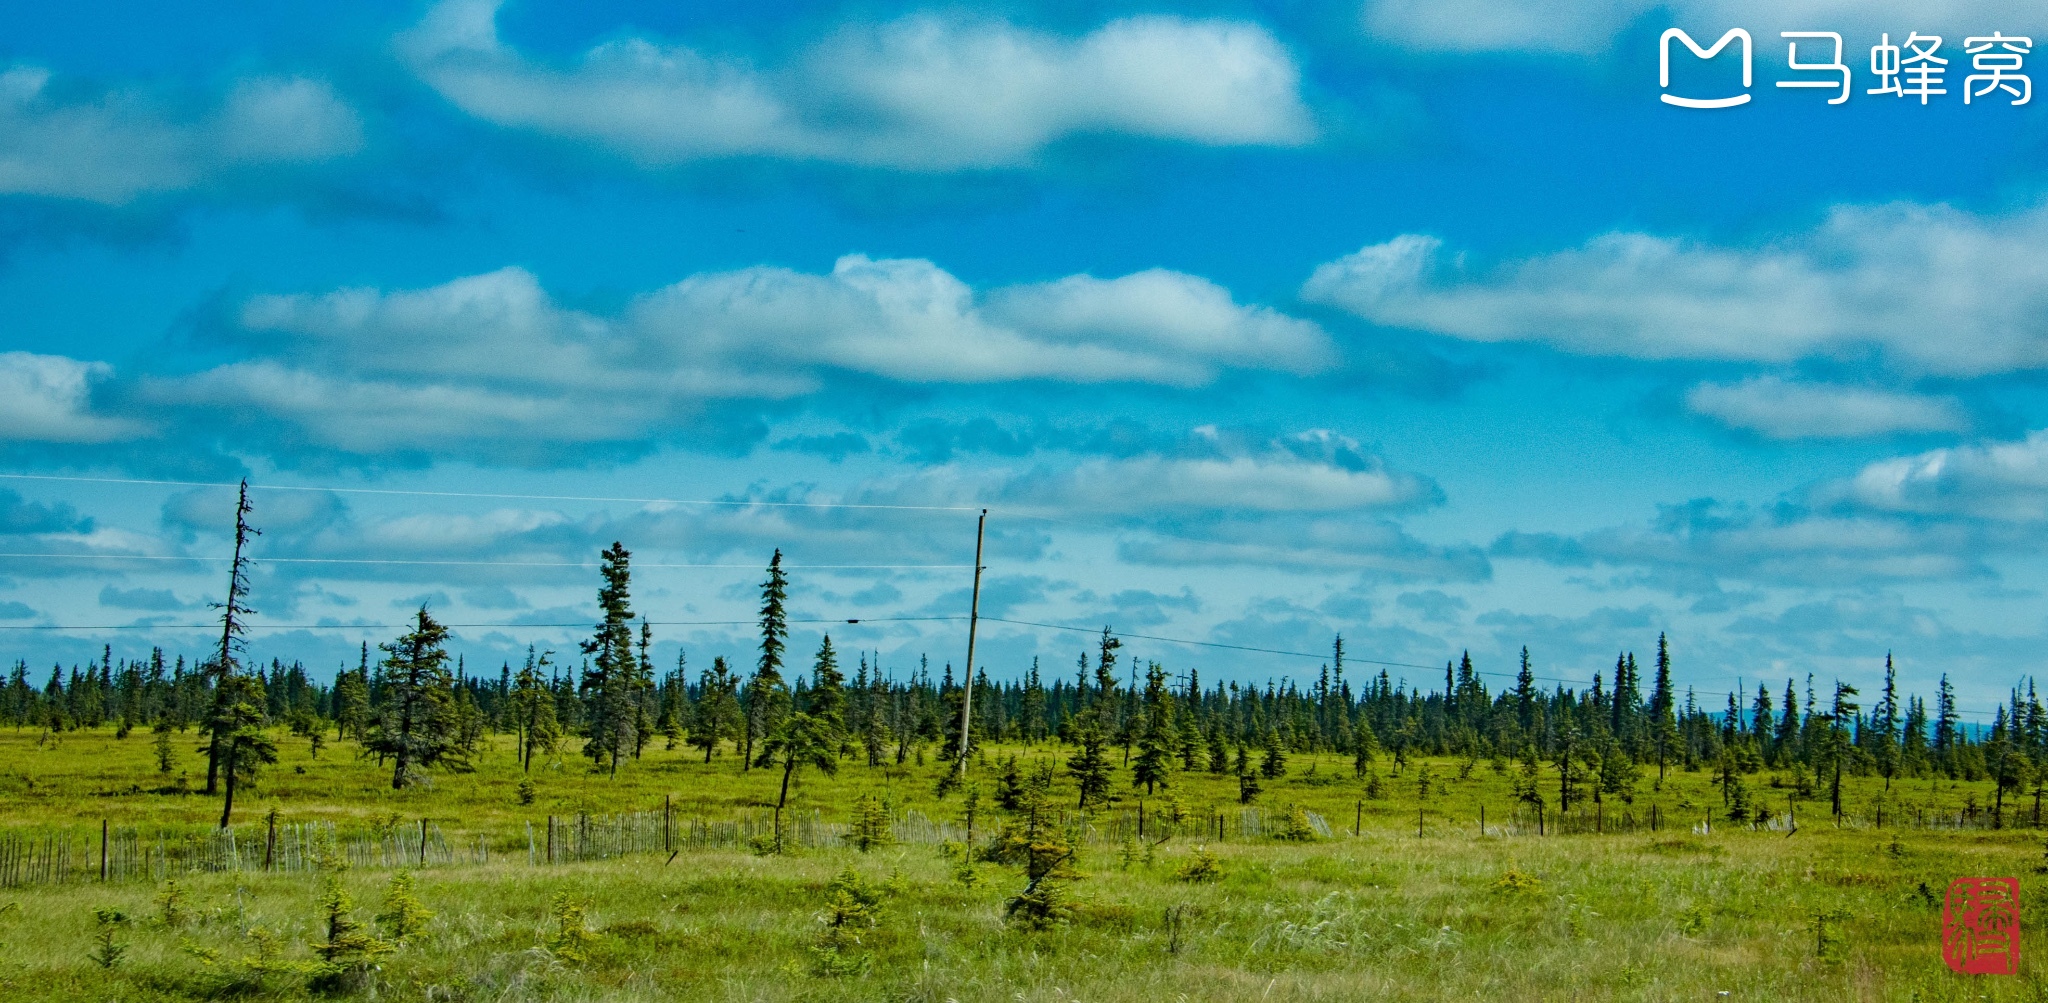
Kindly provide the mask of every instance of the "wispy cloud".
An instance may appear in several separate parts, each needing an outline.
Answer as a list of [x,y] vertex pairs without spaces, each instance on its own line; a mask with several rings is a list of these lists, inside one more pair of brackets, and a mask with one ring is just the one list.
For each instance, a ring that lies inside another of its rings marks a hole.
[[113,369],[106,364],[16,351],[0,353],[0,441],[54,443],[100,443],[136,437],[146,432],[142,423],[99,413],[92,400],[93,384],[109,378]]
[[1689,410],[1733,428],[1753,432],[1775,439],[1854,438],[1916,432],[1958,432],[1967,429],[1969,421],[1957,400],[1881,389],[1788,381],[1778,376],[1759,376],[1731,384],[1705,382],[1692,387],[1684,397]]
[[2040,369],[2048,359],[2048,208],[1981,217],[1944,206],[1898,205],[1836,207],[1818,228],[1752,247],[1718,246],[1636,232],[1604,234],[1581,245],[1481,269],[1443,251],[1441,240],[1406,234],[1318,267],[1302,291],[1306,298],[1345,309],[1375,323],[1481,342],[1540,342],[1570,353],[1650,359],[1701,359],[1785,363],[1812,358],[1876,359],[1896,372],[1961,377]]
[[1865,509],[1883,512],[1990,519],[2002,522],[2038,524],[2048,521],[2048,430],[2037,430],[2016,441],[1974,443],[1872,462],[1851,478],[1822,486],[1822,496],[1846,501]]
[[1290,53],[1263,27],[1243,22],[1146,15],[1116,20],[1080,37],[1059,37],[997,21],[930,15],[843,29],[813,44],[786,65],[762,68],[743,56],[711,54],[638,36],[599,45],[570,66],[545,66],[503,43],[495,23],[500,0],[445,0],[400,41],[402,50],[419,76],[465,112],[495,124],[600,146],[646,166],[665,166],[711,157],[758,156],[934,171],[1026,165],[1061,138],[1096,132],[1212,145],[1296,145],[1312,139],[1316,129],[1300,93],[1300,71]]
[[21,64],[0,73],[0,194],[30,195],[119,205],[147,195],[193,189],[234,172],[276,165],[320,161],[354,153],[364,145],[360,116],[324,82],[302,77],[252,77],[237,81],[213,107],[198,111],[182,111],[175,102],[142,88],[114,89],[91,98],[73,99],[53,93],[50,70]]
[[[771,402],[813,395],[836,377],[876,378],[909,384],[1068,383],[1203,386],[1230,369],[1314,373],[1335,365],[1335,349],[1319,326],[1261,306],[1236,303],[1228,291],[1199,277],[1155,269],[1107,280],[1086,276],[978,291],[929,261],[848,255],[822,275],[769,266],[698,275],[639,297],[605,317],[559,306],[532,273],[513,267],[416,290],[347,289],[318,294],[264,295],[247,300],[225,342],[243,358],[193,374],[134,378],[131,405],[173,422],[182,414],[239,416],[254,437],[354,455],[480,456],[541,462],[579,445],[643,449],[664,434],[684,430],[720,402]],[[111,433],[79,412],[84,376],[102,372],[65,359],[37,363],[69,380],[15,405],[44,415],[45,435]]]

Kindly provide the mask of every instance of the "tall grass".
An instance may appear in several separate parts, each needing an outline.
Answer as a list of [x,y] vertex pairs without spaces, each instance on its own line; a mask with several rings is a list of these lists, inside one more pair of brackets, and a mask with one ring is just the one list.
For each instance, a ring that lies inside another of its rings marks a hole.
[[[251,821],[274,803],[286,820],[368,824],[395,814],[466,833],[520,832],[518,852],[417,870],[413,892],[432,917],[349,994],[391,1000],[892,1000],[939,1001],[1416,1000],[2027,1000],[2048,995],[2037,978],[1954,977],[1940,963],[1939,894],[1959,874],[2022,875],[2025,902],[2042,895],[2042,844],[2033,830],[1897,828],[1917,799],[1938,816],[1988,798],[1988,787],[1906,780],[1887,798],[1877,780],[1856,780],[1857,821],[1837,829],[1819,803],[1801,802],[1799,831],[1760,831],[1715,820],[1720,795],[1703,774],[1675,773],[1661,791],[1645,782],[1633,812],[1655,803],[1674,824],[1659,832],[1503,836],[1508,781],[1483,767],[1458,780],[1454,763],[1434,766],[1449,788],[1419,806],[1408,782],[1357,811],[1361,785],[1335,757],[1293,756],[1293,776],[1268,784],[1261,805],[1277,819],[1297,804],[1328,819],[1333,838],[1213,841],[1185,831],[1124,862],[1109,839],[1081,846],[1072,922],[1038,933],[1004,923],[1004,904],[1024,883],[1016,869],[983,864],[978,884],[958,881],[958,853],[935,843],[813,847],[788,857],[688,845],[681,852],[529,867],[522,826],[537,813],[658,809],[664,794],[686,816],[720,817],[772,797],[772,777],[740,774],[729,755],[710,766],[655,752],[611,781],[566,765],[537,779],[541,804],[520,806],[509,751],[494,750],[474,775],[438,776],[433,791],[392,794],[375,784],[376,769],[339,746],[313,764],[299,748],[259,788]],[[0,889],[0,1000],[305,999],[331,896],[320,873],[254,871],[181,876],[169,922],[162,884],[143,880]],[[97,827],[100,818],[171,825],[204,821],[211,801],[140,785],[156,773],[149,741],[75,732],[40,750],[31,737],[0,739],[0,826]],[[819,814],[847,821],[861,792],[943,819],[960,808],[931,797],[935,769],[882,772],[849,765],[837,779],[813,778],[802,795]],[[849,868],[881,896],[875,925],[824,938],[834,880]],[[1176,773],[1171,790],[1193,816],[1236,805],[1232,778]],[[337,878],[354,903],[383,902],[391,874],[358,866]],[[103,965],[103,909],[121,912],[119,959]],[[1886,803],[1886,828],[1862,820]],[[588,938],[565,932],[571,909]],[[1205,880],[1182,879],[1201,857]],[[1478,835],[1481,804],[1492,835]]]

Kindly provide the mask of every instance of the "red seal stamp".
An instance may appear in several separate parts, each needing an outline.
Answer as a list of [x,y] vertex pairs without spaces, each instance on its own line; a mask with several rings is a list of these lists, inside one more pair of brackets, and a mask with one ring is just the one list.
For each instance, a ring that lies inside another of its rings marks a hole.
[[1943,909],[1943,957],[1949,968],[1961,974],[2018,974],[2021,944],[2020,884],[2018,878],[1998,877],[1957,878],[1949,885]]

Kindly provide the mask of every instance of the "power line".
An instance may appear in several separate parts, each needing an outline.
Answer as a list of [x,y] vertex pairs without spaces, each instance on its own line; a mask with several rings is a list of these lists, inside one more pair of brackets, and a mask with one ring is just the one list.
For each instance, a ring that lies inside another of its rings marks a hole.
[[[978,511],[984,506],[957,506],[830,502],[810,502],[722,499],[690,499],[638,497],[584,496],[337,487],[249,483],[250,490],[321,492],[343,494],[519,500],[746,507],[966,512]],[[234,488],[240,482],[222,482],[0,473],[3,479],[83,483]]]
[[[257,557],[245,559],[254,563],[297,564],[442,566],[596,568],[603,565],[592,562],[496,561]],[[0,553],[0,559],[126,560],[176,562],[227,562],[233,558],[214,556],[30,553]],[[970,564],[827,564],[813,565],[785,564],[784,568],[808,570],[953,570],[971,568]],[[761,569],[758,564],[655,563],[635,561],[632,569]]]
[[[141,623],[98,625],[0,625],[0,631],[38,631],[65,632],[74,631],[215,629],[219,623]],[[388,630],[413,628],[414,622],[392,623],[247,624],[248,630]],[[787,619],[787,623],[816,624],[858,624],[874,622],[912,622],[965,620],[965,616],[948,615],[944,616],[917,616]],[[560,623],[505,622],[493,623],[441,623],[442,627],[480,629],[541,628],[590,628],[592,620]],[[651,626],[724,626],[757,625],[758,619],[741,620],[645,621]]]

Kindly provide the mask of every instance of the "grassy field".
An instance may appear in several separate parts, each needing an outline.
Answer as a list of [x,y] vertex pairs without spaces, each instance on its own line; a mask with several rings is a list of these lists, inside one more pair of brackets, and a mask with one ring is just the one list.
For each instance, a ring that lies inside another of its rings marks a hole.
[[[2048,985],[2031,977],[1954,977],[1940,963],[1938,896],[1960,875],[2020,875],[2030,912],[2042,888],[2043,835],[2030,828],[1835,827],[1823,801],[1800,801],[1797,833],[1698,823],[1721,803],[1708,774],[1674,771],[1660,790],[1648,775],[1629,813],[1678,821],[1653,834],[1501,835],[1510,781],[1486,762],[1430,761],[1384,777],[1385,799],[1364,802],[1363,835],[1349,835],[1361,795],[1348,760],[1297,756],[1259,800],[1269,813],[1297,803],[1327,817],[1337,837],[1305,844],[1268,839],[1083,846],[1073,923],[1036,933],[1004,923],[1004,902],[1024,884],[1016,869],[981,863],[965,884],[956,857],[933,845],[808,850],[784,857],[714,849],[536,868],[525,863],[523,825],[545,815],[646,809],[671,796],[680,815],[723,818],[773,801],[776,776],[654,748],[614,779],[590,774],[580,759],[536,771],[536,802],[521,806],[509,747],[491,749],[471,774],[437,774],[433,790],[389,791],[387,779],[343,742],[313,761],[295,739],[239,814],[250,822],[273,807],[287,820],[420,819],[521,849],[484,866],[429,867],[417,875],[419,899],[436,914],[352,994],[404,1000],[847,999],[962,1001],[1505,999],[2011,1000],[2048,998]],[[0,888],[0,997],[8,1000],[301,999],[307,979],[291,971],[324,936],[318,875],[245,873],[196,874],[180,879],[184,918],[165,924],[155,882]],[[7,828],[209,823],[218,800],[177,792],[156,770],[149,736],[88,732],[40,742],[34,733],[0,735],[0,811]],[[807,774],[798,796],[804,810],[844,820],[857,794],[874,792],[939,819],[958,816],[963,796],[934,797],[937,763],[876,770],[849,762],[835,778]],[[1989,786],[1905,780],[1887,796],[1877,779],[1852,781],[1852,810],[1865,817],[1946,816],[1989,801]],[[822,949],[830,881],[850,867],[881,895],[880,920]],[[1194,813],[1237,808],[1234,778],[1176,773],[1172,794]],[[390,872],[357,868],[341,876],[365,922],[379,909]],[[587,947],[564,935],[556,904],[586,905]],[[1221,865],[1214,881],[1180,880],[1201,842]],[[111,968],[90,958],[101,928],[127,949]],[[1065,757],[1044,748],[995,751],[977,776],[985,791],[1001,755]],[[1793,793],[1760,773],[1749,780],[1776,807]],[[204,768],[186,739],[178,748],[195,787]],[[1435,780],[1423,805],[1417,777],[1425,764]],[[1495,834],[1479,836],[1475,818],[1484,804]],[[94,910],[112,908],[128,920],[102,925]]]

